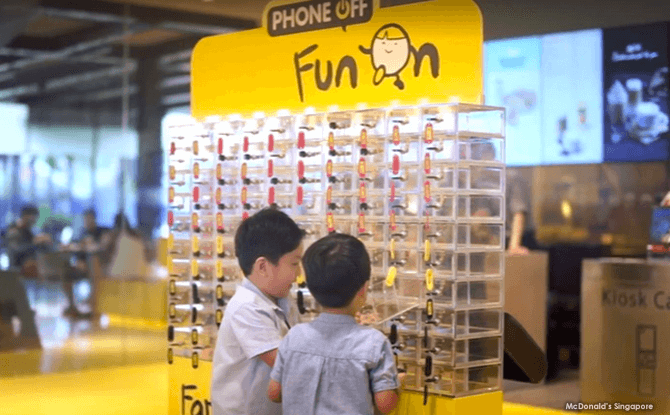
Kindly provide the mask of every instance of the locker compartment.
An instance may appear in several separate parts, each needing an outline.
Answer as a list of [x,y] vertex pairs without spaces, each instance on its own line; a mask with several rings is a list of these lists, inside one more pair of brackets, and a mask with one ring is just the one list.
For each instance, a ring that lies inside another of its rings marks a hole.
[[387,227],[386,223],[371,219],[364,214],[360,212],[356,235],[365,243],[384,242],[386,236],[385,231]]
[[269,185],[275,188],[275,192],[280,193],[293,193],[297,181],[295,177],[297,173],[296,169],[292,166],[279,166],[271,160],[269,160],[267,172],[268,182]]
[[327,158],[335,164],[342,164],[353,165],[356,156],[357,156],[354,139],[353,138],[342,134],[342,132],[331,130],[327,133],[326,143],[328,151],[327,154]]
[[326,207],[328,212],[332,212],[334,216],[335,215],[343,216],[355,216],[358,211],[358,197],[334,197],[329,201],[327,201]]
[[420,144],[421,118],[420,110],[417,108],[397,108],[388,112],[387,119],[387,141],[390,145],[389,150],[389,154],[399,154],[403,161],[411,161],[418,162],[418,157]]
[[502,301],[502,285],[500,280],[482,280],[480,281],[457,282],[456,295],[457,307],[475,307],[500,305]]
[[429,182],[432,190],[437,193],[442,192],[449,191],[453,192],[455,189],[455,183],[454,176],[455,178],[456,165],[452,163],[446,163],[442,161],[425,158],[422,166],[423,178]]
[[455,197],[453,193],[444,193],[439,191],[427,182],[423,186],[422,198],[423,198],[422,202],[425,215],[444,220],[445,219],[453,219],[455,212]]
[[474,165],[469,168],[461,168],[458,172],[459,176],[458,184],[458,188],[464,190],[470,190],[478,192],[493,194],[497,193],[500,194],[503,192],[504,180],[504,167],[496,167]]
[[502,138],[469,138],[459,143],[459,159],[462,161],[477,163],[483,163],[504,164],[503,158],[504,144]]
[[324,114],[298,114],[295,118],[295,125],[298,138],[296,145],[296,147],[300,148],[302,143],[313,142],[320,142],[324,137],[324,126],[327,122]]
[[457,198],[458,208],[457,213],[459,218],[483,221],[502,221],[503,209],[503,199],[502,195],[485,195],[467,194],[463,195],[459,194]]
[[213,281],[216,277],[216,265],[215,261],[211,260],[197,259],[195,258],[190,261],[190,270],[191,278],[196,281],[200,280],[205,281]]
[[400,249],[417,249],[423,241],[422,232],[423,226],[418,224],[398,220],[396,215],[396,220],[391,219],[388,228],[389,236],[389,251],[391,256],[395,256],[394,252]]
[[[385,215],[386,197],[378,192],[373,191],[368,193],[367,189],[363,190],[359,189],[359,212],[363,213],[367,216],[371,216],[373,217],[380,218]],[[362,193],[365,197],[360,197]]]
[[329,160],[326,164],[325,171],[328,184],[334,193],[344,193],[348,192],[353,193],[358,193],[357,182],[357,177],[355,171],[356,166],[353,164],[337,164]]
[[306,166],[323,166],[326,155],[321,140],[316,141],[307,141],[304,147],[296,149],[296,157],[298,161],[302,161]]
[[413,192],[419,189],[419,183],[421,183],[421,164],[414,162],[406,162],[400,161],[399,157],[394,156],[390,163],[386,164],[384,173],[388,178],[389,193],[401,194],[407,192]]
[[248,193],[262,193],[265,191],[267,174],[267,170],[266,166],[259,168],[249,168],[246,162],[242,164],[240,171],[240,184],[245,188]]
[[414,218],[421,217],[423,213],[419,210],[422,208],[422,195],[418,193],[400,193],[396,192],[395,197],[390,200],[389,209],[394,209],[397,218],[403,217]]
[[383,190],[385,186],[385,165],[378,161],[381,164],[376,164],[372,161],[369,161],[367,156],[360,156],[357,162],[357,167],[356,169],[359,183],[365,183],[367,188],[372,190],[373,189]]
[[503,251],[486,251],[482,252],[471,252],[465,255],[469,255],[469,271],[468,275],[472,278],[502,278],[502,271],[504,266],[505,256]]
[[168,281],[168,295],[169,301],[175,304],[190,304],[192,301],[192,288],[190,280],[181,280],[177,278],[170,278]]
[[320,165],[306,165],[303,160],[299,160],[298,163],[297,173],[298,181],[297,185],[301,185],[306,193],[309,192],[323,192],[322,185],[325,179],[324,170]]
[[420,237],[422,241],[429,240],[432,249],[436,251],[445,250],[443,249],[453,250],[454,248],[455,231],[456,227],[453,223],[440,221],[438,219],[430,223],[431,226],[427,229],[423,226],[417,227],[420,231]]
[[290,195],[294,204],[294,210],[296,217],[305,216],[315,217],[322,216],[325,207],[324,204],[324,196],[320,193],[309,193],[305,194],[304,189],[300,186],[299,186],[295,195]]
[[190,260],[188,257],[182,258],[176,258],[168,255],[167,260],[167,270],[170,277],[178,279],[185,280],[190,278],[191,269]]
[[458,324],[457,337],[468,336],[475,336],[479,337],[494,336],[502,333],[503,321],[503,312],[499,309],[487,309],[475,310],[469,310],[457,311],[456,316]]
[[183,189],[188,189],[190,186],[190,181],[192,177],[192,172],[187,163],[177,163],[176,161],[169,164],[168,169],[168,179],[169,185],[175,187],[176,191],[183,191]]

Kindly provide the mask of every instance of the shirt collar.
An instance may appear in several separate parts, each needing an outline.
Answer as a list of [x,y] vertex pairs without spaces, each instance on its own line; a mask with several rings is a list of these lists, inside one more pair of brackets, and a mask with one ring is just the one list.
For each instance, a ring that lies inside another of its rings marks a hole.
[[323,312],[315,320],[329,324],[357,324],[355,318],[352,316],[344,314],[335,314],[331,313]]
[[241,286],[257,295],[269,304],[274,310],[278,310],[283,312],[284,314],[288,315],[289,309],[289,304],[290,300],[287,298],[279,298],[276,303],[267,295],[265,294],[254,284],[246,277],[244,277]]

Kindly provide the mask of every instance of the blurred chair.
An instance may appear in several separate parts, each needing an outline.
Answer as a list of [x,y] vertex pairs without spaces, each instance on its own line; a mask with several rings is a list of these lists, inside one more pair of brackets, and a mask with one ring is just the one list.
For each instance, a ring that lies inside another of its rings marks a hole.
[[[20,275],[16,272],[0,271],[0,351],[17,349],[18,348],[41,348],[39,336],[34,318],[35,314],[30,308],[24,287],[21,283]],[[14,332],[13,321],[14,317],[18,319],[20,323],[20,329],[18,333]]]

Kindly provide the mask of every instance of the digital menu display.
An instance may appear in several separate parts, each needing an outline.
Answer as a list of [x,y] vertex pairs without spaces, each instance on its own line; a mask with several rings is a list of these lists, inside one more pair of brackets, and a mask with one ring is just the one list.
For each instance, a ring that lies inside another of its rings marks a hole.
[[539,37],[531,37],[487,42],[485,46],[485,89],[486,105],[506,107],[506,163],[510,166],[520,166],[537,165],[541,163],[542,147],[541,139],[540,80],[540,72],[541,42]]
[[541,77],[542,115],[542,164],[562,164],[601,163],[603,159],[603,132],[602,63],[602,30],[589,30],[547,35],[542,37]]
[[668,76],[668,25],[664,23],[650,25],[629,27],[603,30],[603,54],[604,68],[603,93],[605,102],[604,143],[604,161],[652,161],[669,159]]

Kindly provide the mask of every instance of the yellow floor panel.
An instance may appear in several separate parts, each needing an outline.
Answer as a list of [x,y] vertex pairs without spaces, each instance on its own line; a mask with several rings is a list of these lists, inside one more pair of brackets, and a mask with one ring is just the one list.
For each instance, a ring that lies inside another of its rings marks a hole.
[[[146,365],[111,368],[69,373],[63,373],[7,378],[0,378],[0,406],[2,413],[13,414],[28,413],[32,415],[69,415],[73,413],[84,413],[94,415],[160,415],[167,414],[167,365],[163,363]],[[536,408],[506,402],[503,406],[503,415],[561,415],[567,412]]]
[[103,329],[89,322],[72,323],[65,319],[55,319],[39,324],[44,348],[0,353],[0,377],[25,376],[61,372],[80,371],[130,365],[141,365],[164,362],[167,349],[164,332],[148,329],[129,329],[110,326]]
[[167,365],[161,364],[113,368],[71,373],[64,373],[0,379],[0,406],[2,413],[11,414],[54,415],[69,415],[75,413],[102,415],[154,415],[167,414]]

